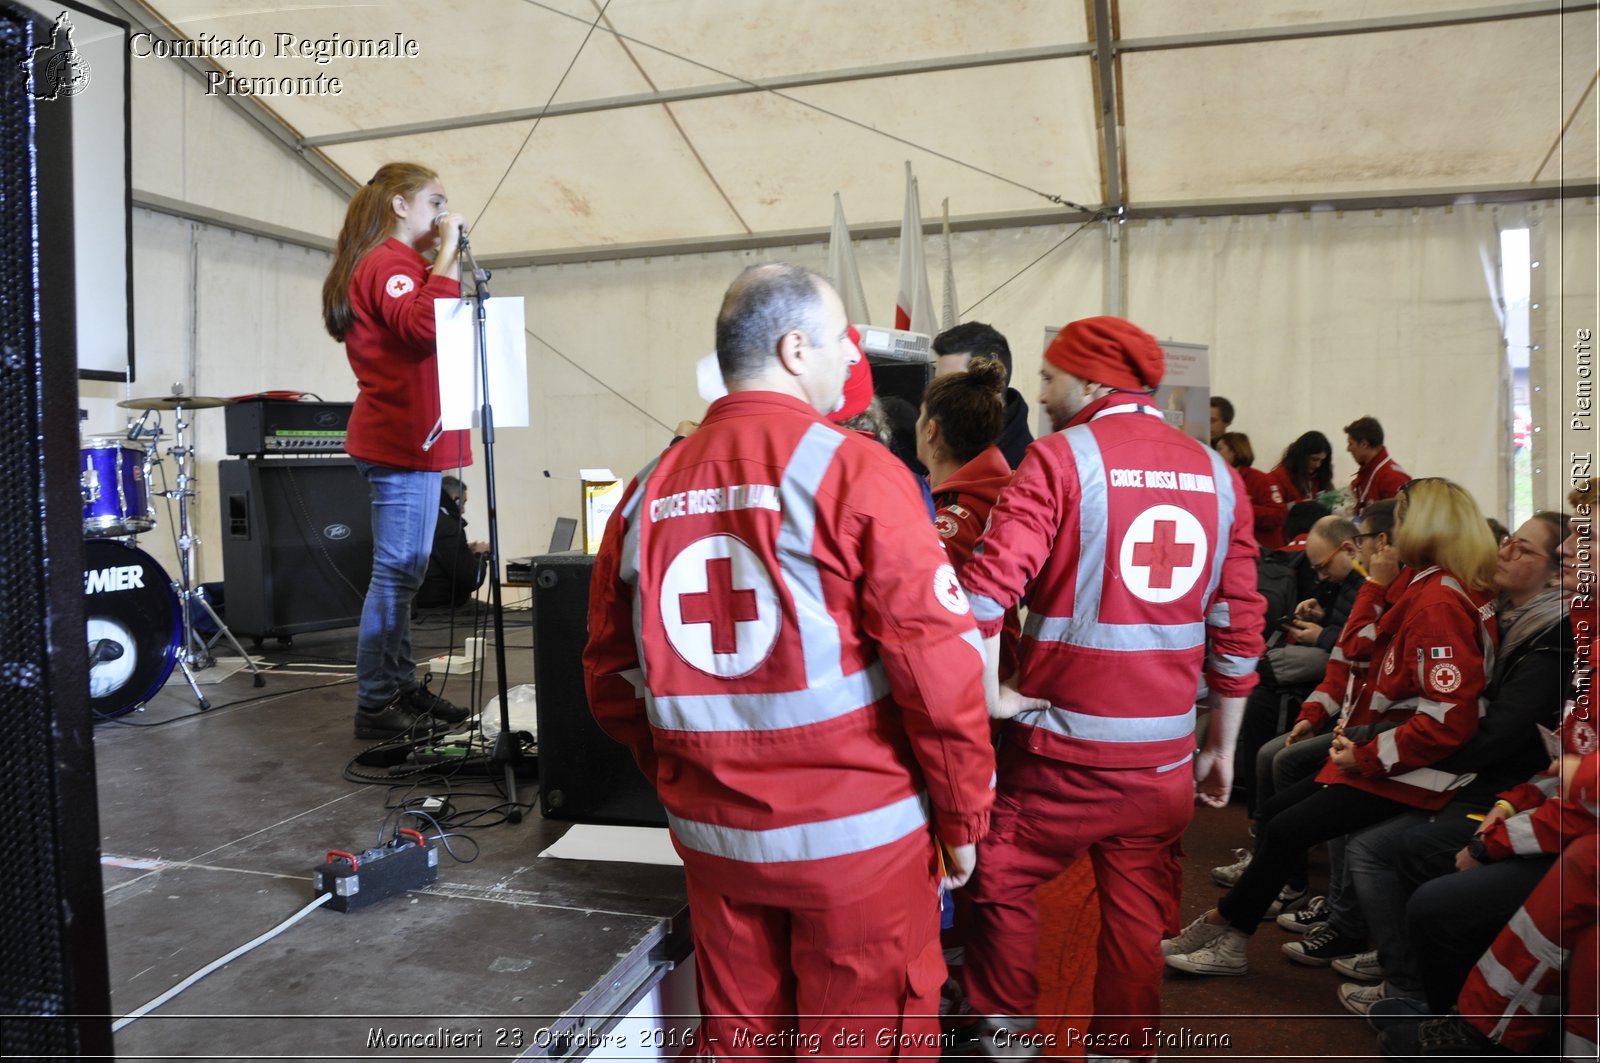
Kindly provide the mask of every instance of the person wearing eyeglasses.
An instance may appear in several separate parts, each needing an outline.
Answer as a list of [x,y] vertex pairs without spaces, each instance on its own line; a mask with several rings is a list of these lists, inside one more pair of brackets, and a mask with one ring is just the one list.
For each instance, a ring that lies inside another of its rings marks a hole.
[[[1273,798],[1253,858],[1220,903],[1162,945],[1169,968],[1201,975],[1241,975],[1249,972],[1245,946],[1288,880],[1297,859],[1311,846],[1376,824],[1412,808],[1438,812],[1469,779],[1434,767],[1475,735],[1496,641],[1490,590],[1496,559],[1495,546],[1472,495],[1448,480],[1414,480],[1403,489],[1397,513],[1397,552],[1415,574],[1376,626],[1371,671],[1334,737],[1327,762],[1314,778],[1304,780]],[[1398,726],[1358,741],[1352,735],[1356,728],[1394,720]]]
[[[1505,815],[1493,807],[1498,794],[1530,777],[1550,761],[1537,726],[1555,727],[1570,667],[1572,593],[1563,587],[1557,547],[1567,533],[1568,517],[1558,512],[1539,512],[1501,541],[1494,575],[1500,642],[1484,700],[1487,707],[1474,738],[1435,766],[1438,771],[1475,775],[1439,814],[1415,810],[1353,836],[1347,849],[1347,865],[1385,980],[1376,987],[1346,984],[1339,993],[1347,1009],[1363,1014],[1383,999],[1412,1001],[1411,1014],[1424,1010],[1425,984],[1442,980],[1446,987],[1438,992],[1447,1003],[1485,942],[1538,880],[1544,867],[1512,859],[1482,875],[1453,876],[1467,841]],[[1480,941],[1464,955],[1453,946],[1424,955],[1413,949],[1405,922],[1406,900],[1421,884],[1446,875],[1445,893],[1464,891],[1474,898],[1469,905],[1454,904],[1447,896],[1434,905],[1475,909],[1452,920],[1451,938]],[[1423,967],[1442,966],[1451,972],[1425,978]],[[1488,928],[1486,937],[1468,928]]]

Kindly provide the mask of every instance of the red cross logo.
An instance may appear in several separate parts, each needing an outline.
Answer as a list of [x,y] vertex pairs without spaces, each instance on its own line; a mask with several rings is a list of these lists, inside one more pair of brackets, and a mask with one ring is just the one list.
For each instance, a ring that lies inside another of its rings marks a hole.
[[386,283],[385,290],[389,296],[397,298],[411,291],[415,286],[412,278],[404,274],[397,274],[390,277]]
[[758,620],[760,615],[755,590],[735,589],[733,585],[732,560],[726,557],[713,557],[706,561],[707,592],[680,594],[680,614],[684,624],[710,624],[712,651],[718,654],[731,654],[737,652],[737,623]]
[[1155,521],[1152,541],[1134,544],[1132,564],[1150,569],[1148,586],[1153,589],[1171,589],[1174,569],[1189,567],[1193,559],[1195,547],[1192,543],[1181,542],[1176,538],[1177,522],[1168,520]]
[[782,610],[773,578],[761,556],[734,535],[719,534],[704,537],[685,546],[667,567],[661,579],[659,603],[661,621],[673,649],[687,664],[708,675],[728,678],[749,674],[764,662],[774,646],[781,623]]
[[1143,511],[1130,521],[1117,550],[1118,572],[1124,587],[1139,599],[1153,603],[1173,602],[1189,594],[1201,577],[1210,553],[1208,533],[1197,517],[1186,509],[1170,504],[1158,504]]

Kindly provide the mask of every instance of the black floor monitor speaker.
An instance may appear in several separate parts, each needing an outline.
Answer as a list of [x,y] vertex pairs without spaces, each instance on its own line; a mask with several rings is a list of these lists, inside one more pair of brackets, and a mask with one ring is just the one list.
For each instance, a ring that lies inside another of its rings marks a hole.
[[628,750],[601,731],[593,719],[586,698],[581,657],[588,635],[589,586],[595,559],[578,551],[537,556],[532,559],[533,643],[537,709],[541,812],[548,819],[661,826],[667,822],[653,785],[644,778]]
[[0,885],[0,1059],[110,1058],[109,991],[83,593],[82,497],[78,480],[76,316],[70,98],[38,99],[30,89],[42,76],[36,51],[53,40],[51,22],[0,0],[0,175],[0,199],[10,232],[0,248],[0,476],[13,503],[0,509],[0,713],[7,739],[0,747],[0,795],[11,857]]
[[223,460],[218,464],[227,622],[234,635],[284,638],[303,632],[358,625],[371,570],[372,554],[371,512],[368,485],[352,460],[333,458]]

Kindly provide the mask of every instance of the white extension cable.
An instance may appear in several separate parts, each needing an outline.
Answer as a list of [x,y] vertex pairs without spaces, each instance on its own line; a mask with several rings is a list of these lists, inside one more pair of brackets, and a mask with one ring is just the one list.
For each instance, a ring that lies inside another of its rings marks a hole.
[[323,893],[277,926],[197,971],[156,998],[113,1023],[112,1032],[117,1032],[162,1005],[217,969],[282,933],[314,910],[333,898],[333,893]]

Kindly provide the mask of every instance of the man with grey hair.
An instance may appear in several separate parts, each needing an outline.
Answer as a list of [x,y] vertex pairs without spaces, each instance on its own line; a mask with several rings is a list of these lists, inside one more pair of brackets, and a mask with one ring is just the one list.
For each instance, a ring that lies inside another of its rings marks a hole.
[[938,993],[946,975],[938,937],[936,889],[959,886],[970,875],[988,818],[994,762],[984,705],[982,644],[967,603],[910,477],[886,448],[828,423],[856,351],[840,298],[821,277],[789,265],[762,265],[745,270],[727,291],[716,324],[717,353],[729,394],[712,404],[698,428],[634,478],[609,523],[591,584],[590,639],[583,659],[590,706],[602,729],[628,745],[661,799],[686,872],[705,1047],[713,1055],[837,1054],[846,1043],[852,1055],[939,1055]]

